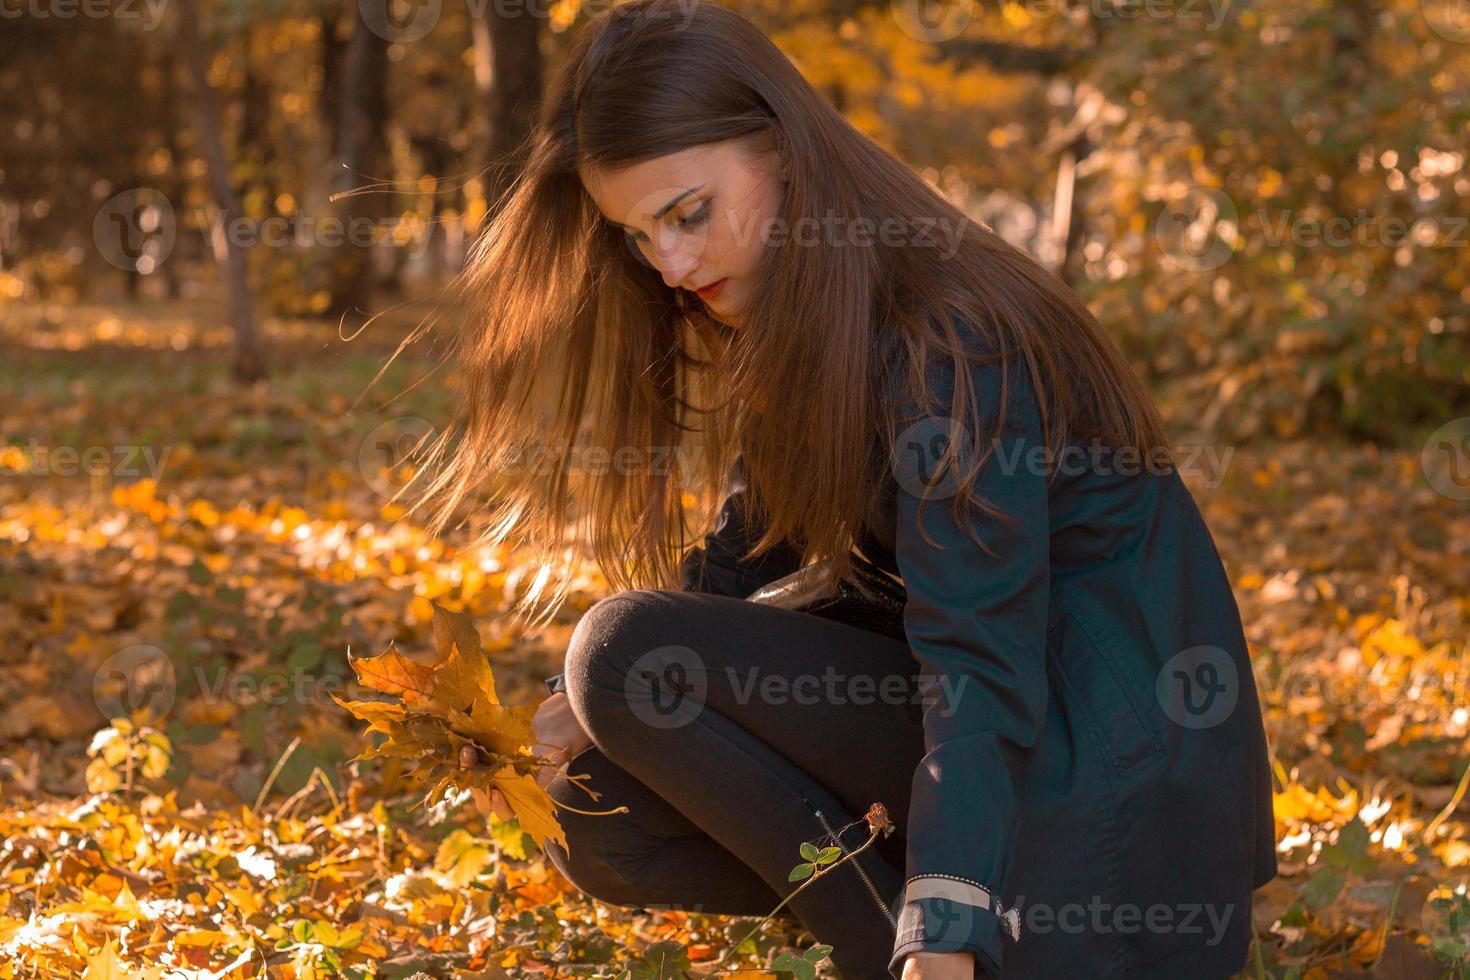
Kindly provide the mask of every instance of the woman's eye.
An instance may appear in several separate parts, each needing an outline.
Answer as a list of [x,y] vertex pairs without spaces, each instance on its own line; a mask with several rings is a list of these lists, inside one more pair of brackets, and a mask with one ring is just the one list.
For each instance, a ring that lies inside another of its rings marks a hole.
[[[688,217],[679,219],[679,227],[686,229],[696,227],[706,221],[709,215],[710,202],[706,201],[696,212]],[[647,236],[640,232],[635,233],[625,232],[625,237],[630,241],[636,243],[647,241]]]
[[686,219],[681,219],[680,225],[685,228],[694,227],[702,223],[707,219],[710,205],[707,200],[695,214]]

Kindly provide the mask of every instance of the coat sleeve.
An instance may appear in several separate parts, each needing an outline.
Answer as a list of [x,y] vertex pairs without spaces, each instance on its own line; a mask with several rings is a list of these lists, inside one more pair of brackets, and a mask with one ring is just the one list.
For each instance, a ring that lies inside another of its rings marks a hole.
[[[681,590],[743,598],[770,582],[796,571],[801,567],[802,553],[789,542],[784,542],[758,558],[747,559],[749,552],[766,528],[752,509],[748,475],[742,457],[737,456],[726,478],[723,500],[713,530],[705,535],[703,543],[687,550],[681,560]],[[548,690],[553,694],[565,689],[564,674],[558,674],[545,680]]]
[[[1046,469],[1033,449],[1044,446],[1039,400],[1021,358],[1010,358],[1005,427],[992,445],[1000,381],[1000,362],[970,367],[986,430],[968,437],[975,453],[993,449],[976,478],[975,492],[1014,518],[1013,525],[973,510],[974,535],[991,548],[987,555],[954,520],[941,482],[919,508],[924,481],[904,480],[902,454],[917,430],[901,422],[892,457],[898,482],[895,553],[908,594],[904,617],[906,637],[920,668],[924,704],[924,756],[914,772],[908,820],[905,883],[889,973],[900,979],[906,955],[918,951],[975,953],[975,976],[999,977],[1005,938],[1019,940],[1019,916],[1007,899],[1007,881],[1018,828],[1017,786],[1031,751],[1039,739],[1049,698],[1045,667],[1049,592],[1049,519]],[[953,363],[929,370],[930,392],[944,398],[926,409],[931,419],[945,421],[953,385]]]

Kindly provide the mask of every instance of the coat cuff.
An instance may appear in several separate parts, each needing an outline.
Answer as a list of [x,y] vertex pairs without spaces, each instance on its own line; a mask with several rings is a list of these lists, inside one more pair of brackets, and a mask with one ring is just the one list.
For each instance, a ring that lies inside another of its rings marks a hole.
[[913,876],[906,882],[889,971],[896,980],[901,980],[905,957],[914,952],[950,952],[969,951],[975,955],[975,977],[999,978],[1002,955],[1002,937],[1019,941],[1019,911],[1007,909],[983,886],[963,878],[936,874]]

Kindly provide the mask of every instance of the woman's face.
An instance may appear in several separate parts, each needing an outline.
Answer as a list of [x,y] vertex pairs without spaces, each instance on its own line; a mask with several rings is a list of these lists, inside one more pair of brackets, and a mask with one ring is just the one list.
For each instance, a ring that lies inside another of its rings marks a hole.
[[[766,250],[765,239],[770,220],[777,216],[783,189],[777,154],[767,153],[753,161],[741,150],[740,139],[696,146],[613,171],[581,172],[582,183],[604,217],[626,232],[629,248],[647,265],[659,271],[667,285],[698,295],[714,318],[736,327]],[[696,292],[724,280],[717,293]]]

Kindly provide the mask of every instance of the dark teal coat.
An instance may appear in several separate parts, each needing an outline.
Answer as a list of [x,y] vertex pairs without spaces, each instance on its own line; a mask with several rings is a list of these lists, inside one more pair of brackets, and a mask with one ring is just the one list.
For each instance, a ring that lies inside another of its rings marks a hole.
[[[901,578],[905,589],[904,632],[923,673],[938,680],[924,713],[925,756],[915,772],[907,828],[906,889],[889,904],[900,913],[890,971],[896,979],[909,952],[968,950],[976,954],[976,975],[1024,980],[1222,980],[1245,964],[1251,933],[1250,894],[1276,874],[1271,778],[1260,711],[1236,601],[1212,538],[1179,474],[1110,454],[1075,455],[1062,466],[1029,465],[1024,452],[1043,445],[1037,397],[1027,372],[1011,360],[1005,435],[979,475],[978,493],[1016,518],[1012,525],[980,515],[974,525],[994,554],[983,552],[951,518],[949,499],[928,500],[920,513],[912,462],[931,452],[933,427],[893,433],[894,461],[879,513],[859,547],[864,555]],[[786,546],[752,561],[742,560],[758,528],[747,517],[743,467],[737,463],[717,528],[685,561],[685,588],[741,596],[798,567],[798,551]],[[974,392],[994,418],[1000,365],[974,367]],[[946,360],[929,371],[935,416],[946,412],[954,375]]]
[[[1221,980],[1244,965],[1251,933],[1250,893],[1276,875],[1271,779],[1259,705],[1237,605],[1212,538],[1180,476],[1113,453],[1075,454],[1062,466],[1027,465],[1025,453],[1044,445],[1037,399],[1027,372],[1011,361],[1005,433],[979,477],[978,492],[1016,519],[1013,525],[980,517],[975,526],[995,556],[986,555],[951,519],[947,499],[924,504],[904,488],[906,464],[899,462],[885,498],[893,521],[880,520],[864,551],[901,575],[908,594],[903,618],[909,644],[925,672],[971,682],[946,713],[940,700],[925,712],[926,755],[915,773],[909,818],[905,898],[890,970],[898,977],[904,954],[917,949],[969,949],[977,954],[978,973],[1004,977]],[[994,412],[1000,365],[974,367],[974,390]],[[930,372],[936,414],[945,412],[954,378],[947,363]],[[920,520],[937,548],[917,534]]]

